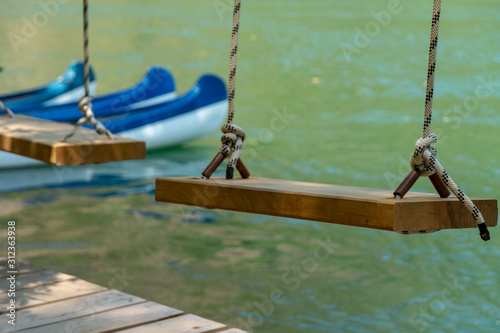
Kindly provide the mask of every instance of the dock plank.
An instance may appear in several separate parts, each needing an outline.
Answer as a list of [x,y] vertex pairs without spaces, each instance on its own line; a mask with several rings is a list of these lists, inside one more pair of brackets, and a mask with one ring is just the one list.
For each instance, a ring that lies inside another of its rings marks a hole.
[[[127,294],[113,289],[79,297],[55,302],[21,310],[18,313],[15,329],[18,330],[27,329],[82,317],[114,309],[118,309],[123,307],[146,302],[143,298]],[[12,332],[6,327],[0,326],[0,333]]]
[[121,330],[173,317],[182,314],[182,311],[153,302],[147,302],[119,308],[73,319],[61,322],[25,330],[22,333],[44,333],[65,332],[78,333],[101,332],[108,332]]
[[[45,270],[41,267],[33,266],[33,265],[26,263],[25,262],[16,260],[15,265],[15,269],[17,272],[16,274],[18,275],[36,272],[38,271]],[[4,278],[12,274],[6,272],[10,271],[12,270],[8,268],[8,262],[6,257],[0,257],[0,278]]]
[[[76,280],[64,281],[49,285],[26,289],[16,292],[16,309],[18,310],[43,304],[71,298],[94,293],[101,291],[107,290],[106,288],[78,279],[74,279]],[[0,304],[7,304],[10,300],[7,293],[0,294]],[[8,311],[2,309],[1,314]]]
[[144,325],[133,328],[120,331],[120,333],[162,333],[166,332],[171,333],[215,333],[227,329],[226,325],[219,323],[191,314],[187,314],[169,319],[160,321],[146,325]]
[[[76,279],[76,277],[71,275],[66,274],[48,270],[41,270],[43,271],[33,272],[34,273],[20,275],[16,277],[16,291],[19,291],[23,289],[32,288],[40,286],[68,280]],[[5,292],[9,289],[10,282],[5,278],[0,281],[0,293]]]

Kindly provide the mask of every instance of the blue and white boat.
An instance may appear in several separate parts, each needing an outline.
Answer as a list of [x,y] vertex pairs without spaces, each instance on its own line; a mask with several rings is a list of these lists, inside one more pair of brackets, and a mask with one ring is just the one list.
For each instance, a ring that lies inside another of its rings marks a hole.
[[[80,61],[72,61],[68,69],[63,74],[53,81],[43,86],[19,92],[4,94],[0,95],[0,100],[12,109],[22,106],[31,105],[37,105],[40,107],[45,107],[78,101],[84,95],[83,63]],[[96,90],[97,83],[93,72],[91,68],[89,72],[90,82],[89,90],[93,96]]]
[[173,101],[137,109],[130,110],[119,115],[99,119],[111,132],[134,139],[145,141],[147,149],[154,149],[181,144],[207,135],[220,127],[227,113],[228,104],[226,86],[222,79],[212,74],[203,74],[189,91]]
[[[177,96],[175,82],[171,72],[164,68],[159,66],[154,66],[149,68],[145,75],[138,84],[122,90],[94,98],[92,102],[94,114],[98,118],[111,116],[124,113],[130,110],[144,108],[153,105],[160,104],[174,100]],[[74,102],[47,106],[43,104],[35,104],[21,105],[18,103],[15,107],[7,103],[16,114],[20,114],[62,122],[76,122],[82,115],[78,108],[78,100]],[[79,98],[83,97],[82,93]]]

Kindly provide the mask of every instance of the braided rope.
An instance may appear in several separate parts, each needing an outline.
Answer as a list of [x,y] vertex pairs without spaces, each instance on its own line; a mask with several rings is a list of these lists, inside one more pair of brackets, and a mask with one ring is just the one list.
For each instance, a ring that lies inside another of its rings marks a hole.
[[233,122],[234,115],[235,93],[235,82],[237,66],[238,39],[239,37],[239,25],[241,6],[241,0],[235,0],[234,4],[233,17],[232,37],[231,42],[231,47],[230,62],[228,102],[229,102],[227,123],[230,124]]
[[92,97],[83,97],[78,104],[79,110],[84,116],[80,118],[70,133],[66,135],[62,142],[65,142],[73,136],[83,124],[87,123],[91,124],[97,133],[101,135],[104,134],[110,139],[112,139],[112,135],[108,129],[98,120],[95,117],[94,113],[92,109],[92,105],[91,103]]
[[[412,169],[419,168],[422,172],[422,176],[428,176],[437,173],[446,185],[469,211],[477,223],[480,233],[481,238],[485,241],[491,239],[483,217],[479,210],[463,191],[459,188],[436,158],[437,150],[430,145],[436,143],[437,139],[436,135],[430,132],[431,127],[432,111],[436,64],[436,59],[439,27],[441,8],[441,0],[434,0],[433,14],[430,43],[426,93],[423,132],[422,138],[418,139],[415,145],[415,150],[411,162]],[[433,232],[437,230],[422,230],[417,233]],[[401,233],[406,234],[411,233],[406,231]]]
[[241,0],[235,0],[234,2],[232,34],[231,41],[230,66],[229,76],[228,99],[228,111],[227,124],[223,125],[221,129],[223,133],[220,150],[223,155],[230,158],[230,159],[227,165],[226,178],[231,179],[233,178],[234,170],[239,158],[243,143],[245,139],[245,133],[242,128],[233,124],[235,104],[235,84],[237,65],[238,39],[239,37],[239,25],[241,6]]
[[436,63],[437,51],[438,37],[439,27],[441,8],[441,0],[434,0],[433,15],[432,20],[431,35],[429,51],[428,71],[427,76],[427,84],[425,106],[424,124],[423,133],[423,138],[427,138],[430,134],[430,130],[432,115],[432,111],[434,88],[435,77]]
[[83,0],[83,20],[84,30],[83,28],[84,37],[83,35],[84,41],[84,83],[85,97],[89,97],[90,93],[89,90],[90,79],[89,72],[89,37],[88,30],[89,26],[88,13],[88,0]]
[[12,110],[8,107],[1,101],[0,102],[0,109],[4,111],[4,112],[8,114],[9,117],[14,118],[15,116],[15,115]]
[[84,55],[84,86],[85,94],[78,104],[80,112],[84,115],[78,120],[71,132],[67,134],[63,140],[65,142],[74,135],[83,124],[88,123],[93,126],[96,132],[101,135],[104,134],[110,139],[112,139],[112,135],[108,129],[107,130],[100,121],[96,119],[93,111],[89,87],[90,83],[89,44],[89,37],[88,0],[83,0],[83,23]]

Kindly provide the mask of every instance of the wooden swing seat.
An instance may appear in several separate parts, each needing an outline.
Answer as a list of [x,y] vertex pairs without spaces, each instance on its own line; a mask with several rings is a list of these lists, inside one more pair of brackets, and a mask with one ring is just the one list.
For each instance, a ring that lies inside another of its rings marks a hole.
[[24,116],[17,116],[13,118],[6,116],[0,116],[0,150],[35,159],[47,163],[58,165],[70,165],[89,164],[138,159],[145,159],[145,142],[114,135],[113,140],[109,140],[106,136],[97,134],[94,130],[82,128],[67,142],[60,142],[72,129],[74,125],[55,122]]
[[[418,232],[422,230],[433,230],[467,228],[478,228],[471,215],[456,197],[442,198],[433,194],[409,192],[404,199],[394,199],[392,191],[376,189],[259,178],[225,180],[221,178],[212,178],[208,180],[202,180],[198,178],[157,178],[156,183],[156,201],[204,207],[308,220],[401,232]],[[471,198],[481,211],[489,227],[497,226],[497,200]]]

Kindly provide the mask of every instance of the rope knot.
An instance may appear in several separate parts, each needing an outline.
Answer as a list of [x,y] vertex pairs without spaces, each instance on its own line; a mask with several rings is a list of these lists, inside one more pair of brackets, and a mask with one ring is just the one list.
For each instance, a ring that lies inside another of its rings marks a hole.
[[91,100],[92,102],[92,97],[88,96],[83,96],[85,97],[81,98],[78,104],[79,111],[87,118],[90,118],[93,114],[92,105]]
[[437,150],[433,147],[430,146],[437,142],[437,136],[434,134],[430,134],[429,136],[420,138],[416,141],[415,146],[415,150],[411,160],[411,165],[412,169],[419,168],[422,172],[422,176],[426,177],[430,176],[436,172],[430,162],[431,158],[437,155]]
[[231,160],[237,154],[235,163],[236,163],[244,141],[245,139],[245,133],[242,128],[236,125],[228,123],[222,126],[221,130],[223,134],[221,138],[221,142],[222,144],[220,150],[222,154],[226,157],[231,157]]
[[231,179],[234,172],[234,168],[238,161],[241,151],[243,143],[245,139],[245,133],[242,128],[233,124],[229,123],[222,126],[221,130],[223,134],[221,138],[221,145],[220,150],[223,155],[230,158],[227,167],[226,178]]
[[81,98],[78,104],[79,111],[84,115],[77,123],[74,128],[72,132],[71,132],[65,137],[63,141],[66,142],[70,138],[76,133],[77,129],[85,123],[92,125],[96,132],[101,135],[104,134],[110,139],[112,139],[112,135],[99,120],[96,119],[93,110],[91,102],[93,98],[89,96],[85,96]]

